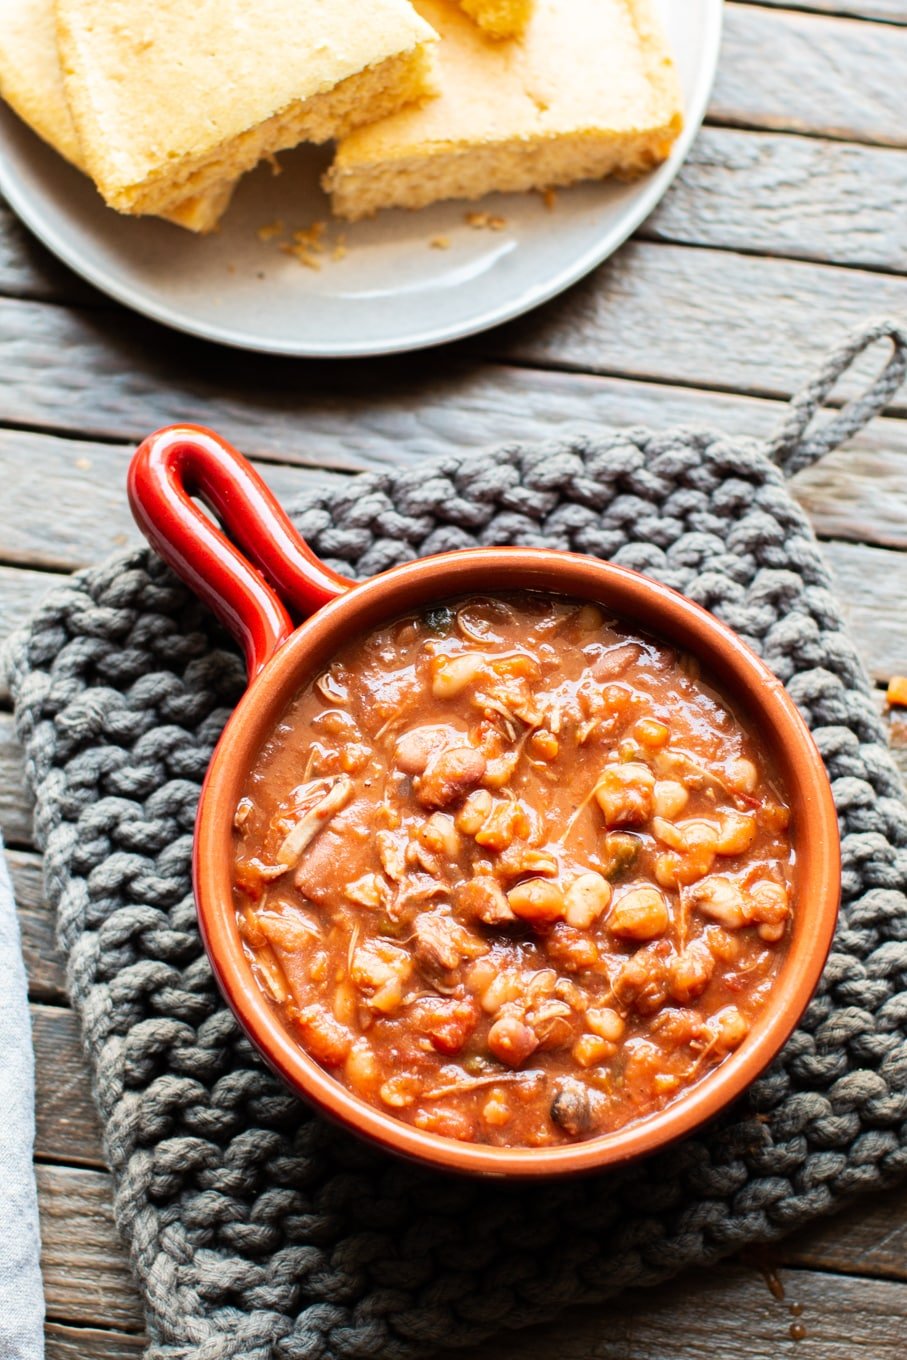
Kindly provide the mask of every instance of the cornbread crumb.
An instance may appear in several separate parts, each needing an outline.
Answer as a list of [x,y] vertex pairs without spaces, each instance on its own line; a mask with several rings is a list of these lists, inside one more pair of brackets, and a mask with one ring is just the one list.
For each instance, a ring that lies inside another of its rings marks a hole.
[[318,253],[323,253],[325,249],[323,239],[327,226],[326,220],[317,220],[308,227],[293,232],[292,238],[298,247],[305,249],[310,249]]
[[282,219],[276,219],[272,223],[264,225],[258,228],[257,233],[258,239],[263,242],[268,242],[283,234],[284,230],[284,223]]
[[519,36],[525,30],[533,11],[535,0],[459,0],[461,7],[490,37],[500,40]]
[[545,208],[549,211],[555,211],[557,200],[557,194],[555,189],[549,186],[542,190],[542,196]]
[[301,265],[314,271],[320,271],[322,267],[321,261],[310,249],[289,243],[282,243],[280,248],[283,253],[293,256]]
[[[432,94],[430,47],[436,35],[406,0],[258,0],[254,6],[201,0],[56,0],[57,30],[66,95],[87,169],[108,203],[126,213],[160,212],[226,178],[235,179],[263,159],[302,141],[324,142]],[[144,51],[137,51],[134,34],[140,34]]]
[[328,223],[323,220],[313,222],[310,226],[294,231],[289,242],[281,242],[278,247],[282,252],[295,258],[305,267],[314,270],[320,270],[325,260],[339,261],[346,257],[348,251],[345,234],[340,234],[333,244],[326,237]]
[[887,703],[891,706],[907,706],[907,676],[894,676],[889,681],[886,694]]
[[649,0],[538,0],[522,40],[502,44],[489,41],[457,6],[437,0],[413,0],[418,11],[442,37],[437,54],[438,98],[360,129],[340,141],[333,164],[323,181],[337,216],[354,221],[388,207],[419,208],[447,198],[478,199],[492,191],[542,190],[617,173],[639,175],[665,159],[682,127],[682,102],[676,72]]
[[429,244],[432,249],[441,250],[448,250],[450,247],[450,239],[446,236],[441,235],[431,238]]
[[472,229],[489,229],[493,231],[503,230],[508,225],[505,217],[484,212],[467,212],[464,219]]
[[275,154],[269,152],[262,158],[269,166],[271,171],[272,177],[279,177],[283,172],[283,167]]

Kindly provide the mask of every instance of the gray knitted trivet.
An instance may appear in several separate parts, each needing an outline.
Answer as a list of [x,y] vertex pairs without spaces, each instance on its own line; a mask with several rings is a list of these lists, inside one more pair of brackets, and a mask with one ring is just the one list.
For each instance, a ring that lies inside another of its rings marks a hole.
[[[546,545],[594,553],[653,574],[711,609],[741,633],[782,677],[812,727],[833,781],[843,834],[843,912],[820,992],[781,1057],[731,1113],[687,1142],[631,1168],[575,1182],[509,1186],[432,1174],[376,1152],[311,1115],[258,1061],[216,992],[197,933],[189,874],[192,825],[200,783],[219,731],[244,684],[239,657],[208,615],[148,550],[133,551],[77,576],[48,599],[9,649],[9,669],[51,902],[55,905],[73,1001],[80,1010],[116,1193],[116,1213],[144,1294],[154,1360],[306,1360],[419,1356],[547,1318],[566,1305],[589,1302],[782,1234],[864,1190],[891,1183],[907,1171],[907,810],[864,673],[846,634],[812,530],[785,488],[783,472],[805,466],[854,432],[892,397],[907,368],[907,332],[881,322],[830,357],[816,381],[795,401],[771,446],[694,430],[626,432],[371,475],[295,506],[295,520],[317,551],[346,573],[365,576],[411,556],[480,543]],[[882,335],[894,341],[894,356],[870,392],[808,438],[809,420],[854,356]]]

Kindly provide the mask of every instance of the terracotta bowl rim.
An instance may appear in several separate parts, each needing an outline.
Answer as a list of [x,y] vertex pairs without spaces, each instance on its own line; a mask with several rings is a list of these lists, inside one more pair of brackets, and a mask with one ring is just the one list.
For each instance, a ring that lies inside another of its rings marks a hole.
[[[597,558],[551,549],[479,547],[410,561],[354,586],[301,624],[248,688],[225,727],[203,784],[196,825],[193,871],[201,934],[218,984],[237,1019],[265,1060],[295,1092],[328,1116],[383,1148],[438,1168],[489,1176],[534,1177],[580,1173],[634,1159],[674,1142],[713,1118],[743,1091],[775,1057],[798,1023],[819,981],[834,934],[840,895],[840,848],[836,812],[826,770],[807,727],[781,682],[742,640],[706,610],[659,581]],[[420,1130],[371,1106],[333,1079],[290,1038],[277,1012],[258,987],[243,951],[233,911],[228,844],[240,779],[291,697],[340,645],[336,630],[365,611],[368,630],[409,610],[475,592],[490,594],[525,589],[596,600],[628,627],[680,644],[702,659],[706,679],[738,709],[743,706],[751,729],[768,740],[792,801],[802,809],[793,826],[799,878],[794,937],[764,1011],[742,1046],[660,1112],[584,1142],[548,1148],[504,1148],[458,1142]],[[746,698],[726,694],[737,684]]]

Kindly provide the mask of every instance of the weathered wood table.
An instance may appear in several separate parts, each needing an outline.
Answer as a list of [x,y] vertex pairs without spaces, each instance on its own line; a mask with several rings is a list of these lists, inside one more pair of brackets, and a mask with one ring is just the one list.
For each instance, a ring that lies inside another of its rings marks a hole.
[[[279,495],[390,462],[562,432],[568,424],[703,421],[735,431],[766,432],[818,356],[853,324],[881,313],[907,320],[907,0],[798,0],[727,4],[724,52],[708,122],[675,189],[633,242],[582,286],[523,322],[453,349],[397,361],[332,366],[257,359],[182,340],[126,313],[80,283],[38,249],[0,202],[0,634],[8,631],[61,575],[136,539],[123,494],[128,455],[138,437],[181,417],[213,424],[255,458]],[[902,1192],[864,1203],[760,1255],[703,1271],[600,1310],[585,1310],[531,1335],[516,1334],[479,1349],[468,1360],[691,1360],[695,1357],[902,1360],[907,1322],[907,1186]],[[143,1315],[112,1220],[111,1198],[78,1039],[53,938],[6,696],[0,696],[0,824],[11,852],[30,978],[38,1073],[38,1161],[50,1360],[125,1360],[141,1353]],[[907,390],[895,408],[850,446],[795,482],[821,537],[868,669],[879,685],[907,668]],[[907,769],[907,720],[893,717],[890,736]]]

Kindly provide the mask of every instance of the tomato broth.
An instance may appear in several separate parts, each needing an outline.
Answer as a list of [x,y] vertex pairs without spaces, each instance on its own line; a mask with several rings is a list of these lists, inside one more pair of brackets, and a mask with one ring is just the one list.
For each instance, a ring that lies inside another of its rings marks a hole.
[[594,604],[528,593],[466,598],[399,619],[340,649],[330,666],[301,691],[269,738],[246,781],[235,815],[234,901],[239,929],[255,978],[303,1049],[359,1097],[421,1129],[451,1138],[504,1146],[548,1146],[595,1137],[661,1110],[739,1047],[755,1024],[787,951],[797,887],[789,810],[776,770],[747,728],[700,674],[696,660],[609,617]]

